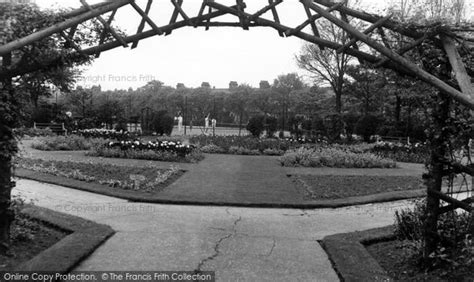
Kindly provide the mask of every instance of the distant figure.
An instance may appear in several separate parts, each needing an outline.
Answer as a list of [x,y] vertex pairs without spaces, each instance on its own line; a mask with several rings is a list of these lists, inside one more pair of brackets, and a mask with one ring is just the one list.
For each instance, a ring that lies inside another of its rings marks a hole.
[[209,127],[209,113],[205,118],[205,131],[206,129],[206,132]]
[[181,132],[182,130],[183,121],[183,117],[181,115],[180,113],[177,119],[178,121],[178,132]]
[[192,132],[193,126],[193,120],[191,119],[189,123],[190,131],[191,132]]
[[215,129],[217,124],[217,120],[214,118],[211,120],[212,128]]

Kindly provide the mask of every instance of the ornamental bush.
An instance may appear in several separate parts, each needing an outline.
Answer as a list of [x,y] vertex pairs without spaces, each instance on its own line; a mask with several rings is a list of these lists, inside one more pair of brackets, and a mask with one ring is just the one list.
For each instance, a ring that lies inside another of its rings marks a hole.
[[396,143],[388,142],[377,142],[371,149],[370,151],[375,154],[384,158],[389,158],[399,162],[424,163],[428,160],[430,156],[429,147],[425,144],[421,143],[409,144]]
[[246,129],[255,137],[260,137],[260,136],[264,130],[264,122],[265,118],[263,115],[262,115],[251,117],[247,125]]
[[[469,228],[472,228],[471,221],[472,214],[465,212],[457,212],[455,210],[439,215],[438,228],[439,243],[435,252],[429,255],[433,260],[432,262],[433,266],[447,265],[453,268],[464,266],[471,269],[474,265],[474,242]],[[416,260],[421,261],[423,256],[424,224],[427,214],[426,203],[426,199],[416,201],[413,209],[403,209],[399,211],[395,211],[395,233],[398,240],[403,241],[403,246]]]
[[89,155],[94,156],[119,158],[140,159],[177,162],[197,162],[203,159],[203,156],[200,150],[193,145],[185,145],[180,142],[157,141],[144,143],[139,141],[122,141],[120,142],[110,142],[93,148],[89,153]]
[[47,151],[69,151],[88,150],[98,145],[102,144],[106,141],[101,138],[86,138],[82,136],[74,135],[70,135],[68,136],[58,136],[40,137],[36,137],[31,145],[31,147],[38,150]]
[[370,137],[376,133],[379,125],[379,119],[375,116],[371,115],[368,115],[361,117],[358,121],[355,126],[355,133],[362,136],[365,142],[370,142]]
[[301,148],[289,150],[280,158],[280,163],[284,166],[295,167],[293,166],[316,167],[326,167],[349,168],[395,168],[396,164],[393,160],[385,159],[370,153],[356,153],[338,148],[330,147],[312,147],[314,148],[299,147]]
[[153,121],[153,130],[159,135],[166,135],[170,136],[172,132],[174,124],[174,119],[166,112],[168,111],[160,111],[155,114]]
[[236,154],[240,150],[234,150],[230,152],[231,147],[245,148],[247,150],[253,151],[257,150],[263,155],[265,150],[271,150],[273,155],[280,151],[280,155],[291,147],[296,147],[301,144],[299,140],[281,139],[261,139],[244,136],[203,136],[194,136],[190,138],[190,142],[197,145],[204,153],[231,153]]

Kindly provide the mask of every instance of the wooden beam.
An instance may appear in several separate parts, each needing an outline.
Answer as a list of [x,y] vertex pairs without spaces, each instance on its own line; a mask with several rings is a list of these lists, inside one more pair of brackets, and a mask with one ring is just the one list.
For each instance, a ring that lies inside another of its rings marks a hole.
[[472,207],[467,203],[460,201],[449,196],[441,192],[435,190],[429,189],[428,190],[428,194],[433,197],[436,197],[457,207],[458,208],[464,209],[465,211],[472,212]]
[[[313,15],[310,18],[298,26],[296,28],[285,31],[285,34],[288,38],[288,36],[292,36],[293,34],[298,32],[302,30],[309,24],[312,22],[313,22],[322,17],[321,15],[317,14]],[[328,12],[331,12],[337,9],[344,4],[342,3],[338,3],[334,5],[327,9]]]
[[148,15],[148,13],[144,12],[134,1],[130,2],[130,3],[135,10],[142,16],[142,20],[144,19],[152,28],[158,35],[162,35],[163,33],[159,27],[154,23]]
[[63,31],[59,32],[60,36],[66,40],[67,44],[68,45],[77,51],[77,52],[82,53],[82,51],[72,39],[68,37],[68,35]]
[[472,85],[472,81],[470,76],[468,75],[465,67],[461,57],[457,50],[456,45],[453,39],[444,35],[440,35],[442,42],[453,71],[460,88],[465,95],[472,101],[474,102],[474,89]]
[[446,83],[435,76],[427,72],[408,60],[376,42],[350,25],[328,13],[323,9],[308,0],[303,0],[309,2],[310,8],[324,16],[324,17],[349,33],[359,40],[365,43],[375,50],[386,56],[396,63],[409,70],[422,80],[434,86],[457,101],[469,108],[469,109],[474,110],[474,102],[468,97],[461,92]]
[[[128,47],[128,45],[123,39],[107,22],[99,15],[95,17],[101,22],[105,29],[106,29],[111,33],[113,37],[121,43],[123,47]],[[93,8],[84,0],[80,0],[80,1],[83,5],[84,6],[91,11],[93,11]],[[132,1],[128,2],[131,3],[135,3]]]
[[7,54],[12,51],[18,49],[34,42],[42,39],[59,32],[59,31],[76,26],[78,24],[118,8],[128,4],[132,0],[116,0],[108,4],[79,15],[68,19],[62,22],[53,25],[40,31],[34,33],[17,40],[8,43],[0,46],[0,56]]
[[[206,23],[200,22],[202,23],[198,23],[197,26],[201,26],[205,27],[209,26],[210,27],[240,27],[242,26],[240,22],[214,22]],[[248,26],[250,27],[254,27],[263,26],[253,23],[248,23]]]
[[236,0],[238,15],[239,13],[239,20],[243,29],[245,30],[249,30],[248,24],[245,17],[243,15],[244,10],[246,7],[245,2],[244,4],[243,0]]
[[[104,40],[105,42],[107,32],[106,32],[105,28],[101,33],[99,41],[99,45],[103,44]],[[111,15],[109,17],[108,21],[107,21],[109,25],[111,24],[113,20],[118,9],[114,9],[116,10],[113,10]],[[97,58],[101,55],[100,54],[101,53],[96,54],[96,58]]]
[[[317,37],[301,31],[298,32],[293,35],[308,42],[316,44],[321,44],[329,48],[335,50],[343,46],[341,44]],[[259,25],[271,27],[280,32],[283,32],[291,29],[291,27],[283,25],[279,23],[269,20],[262,18],[255,18],[255,23]],[[362,51],[350,49],[345,53],[370,63],[375,63],[379,61],[379,58],[371,54],[366,53]],[[414,76],[413,72],[410,71],[397,64],[395,64],[390,61],[386,62],[386,67],[405,74]],[[224,5],[215,3],[210,4],[216,9],[223,12],[238,16],[236,10],[228,7]]]
[[[407,52],[421,44],[430,36],[428,35],[430,34],[426,33],[422,37],[406,45],[401,47],[397,52],[400,55],[402,55]],[[373,66],[376,68],[377,68],[386,63],[389,59],[387,58],[383,58],[382,60]]]
[[[175,5],[175,8],[170,19],[169,24],[171,24],[175,23],[179,14],[179,11]],[[168,35],[172,33],[172,31],[168,31],[170,32],[165,33],[165,35]],[[182,4],[182,0],[178,0],[180,4]],[[204,2],[201,7],[201,9],[203,5],[204,7]],[[173,2],[172,0],[171,2]]]
[[[145,26],[145,19],[142,17],[141,21],[137,30],[136,34],[142,33],[143,30]],[[145,11],[146,14],[150,14],[149,13],[151,9],[152,3],[153,5],[153,0],[148,0],[147,5]],[[137,47],[139,42],[140,41],[134,41],[131,48],[133,49]]]
[[[367,35],[374,30],[379,27],[383,25],[383,23],[390,19],[392,15],[388,15],[380,19],[375,23],[362,32]],[[352,45],[356,43],[357,41],[357,39],[356,38],[352,38],[350,41],[343,45],[344,46],[335,51],[338,53],[342,53],[343,52]]]
[[[270,3],[272,13],[274,20],[277,24],[280,24],[280,21],[277,10],[276,9],[276,5],[272,5],[274,2],[274,0],[268,0],[269,5]],[[282,37],[284,37],[284,33],[282,31],[278,31],[278,34]]]
[[270,4],[266,6],[250,16],[250,20],[254,20],[254,19],[259,17],[264,14],[268,11],[274,8],[278,5],[282,3],[284,1],[282,0],[277,0],[277,1]]
[[[311,11],[305,1],[301,1],[301,0],[300,1],[303,5],[305,10],[306,16],[307,14],[308,19],[311,19],[313,15],[312,15]],[[310,21],[311,27],[314,35],[318,37],[320,37],[320,35],[314,20],[312,21]]]
[[[460,208],[456,205],[451,204],[451,205],[444,206],[439,208],[438,213],[440,215],[454,210],[458,208]],[[467,204],[470,204],[474,202],[474,199],[472,198],[468,198],[460,201]]]
[[172,4],[176,7],[175,8],[178,12],[183,18],[185,20],[189,22],[189,18],[182,8],[182,6],[183,0],[178,0],[178,2],[174,1],[176,0],[171,0]]
[[[419,38],[423,36],[423,33],[412,29],[407,29],[402,27],[399,22],[389,20],[383,24],[383,27],[387,28],[403,35],[413,38]],[[374,23],[378,21],[381,17],[379,16],[355,10],[348,7],[344,5],[338,10],[342,13],[368,22]],[[325,0],[312,0],[315,2],[324,6],[329,7],[335,4],[333,1]]]

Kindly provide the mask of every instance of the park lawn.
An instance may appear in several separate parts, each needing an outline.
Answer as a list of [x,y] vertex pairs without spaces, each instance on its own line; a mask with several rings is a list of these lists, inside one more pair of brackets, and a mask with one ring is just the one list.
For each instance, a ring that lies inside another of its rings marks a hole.
[[47,249],[68,235],[66,232],[53,228],[35,220],[25,218],[20,221],[15,220],[11,227],[12,243],[9,256],[0,255],[0,271],[9,271],[21,264],[28,261],[43,251]]
[[[172,165],[169,169],[158,168],[150,166],[148,167],[140,167],[122,166],[106,164],[73,162],[69,161],[61,161],[21,158],[16,161],[16,167],[41,173],[64,177],[77,180],[105,185],[115,188],[126,190],[135,190],[143,192],[155,192],[160,191],[175,180],[181,176],[184,172],[177,167]],[[137,175],[140,179],[138,183],[134,181]]]
[[305,196],[311,200],[332,199],[338,199],[357,196],[364,196],[386,192],[410,190],[423,189],[423,182],[420,176],[398,176],[384,175],[380,176],[366,175],[293,175],[292,177],[298,186],[304,189]]

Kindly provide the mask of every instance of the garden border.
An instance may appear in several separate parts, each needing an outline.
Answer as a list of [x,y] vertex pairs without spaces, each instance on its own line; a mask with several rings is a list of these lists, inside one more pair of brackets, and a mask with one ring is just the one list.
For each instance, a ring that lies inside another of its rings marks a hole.
[[90,183],[64,177],[51,175],[24,169],[15,169],[15,176],[21,178],[57,185],[80,190],[114,197],[127,200],[133,202],[137,202],[161,204],[196,205],[226,206],[245,207],[276,208],[290,208],[303,209],[326,208],[336,208],[357,205],[385,202],[422,197],[426,195],[426,190],[422,189],[417,190],[395,191],[363,196],[357,196],[339,199],[304,201],[300,203],[288,203],[262,202],[256,203],[248,202],[230,201],[215,201],[209,200],[205,201],[201,200],[184,199],[177,196],[171,196],[164,197],[159,195],[145,194],[140,195],[134,191],[118,189],[111,189],[107,186],[95,183]]
[[31,218],[66,231],[72,232],[49,248],[45,250],[30,260],[23,263],[15,267],[14,271],[50,271],[63,274],[66,274],[92,253],[103,243],[115,233],[111,227],[93,222],[88,220],[58,212],[45,208],[31,205],[27,205],[21,212]]
[[327,236],[320,242],[323,248],[326,252],[336,272],[342,281],[394,281],[388,274],[370,254],[364,245],[385,241],[395,240],[394,225],[389,226],[348,233],[344,233]]

